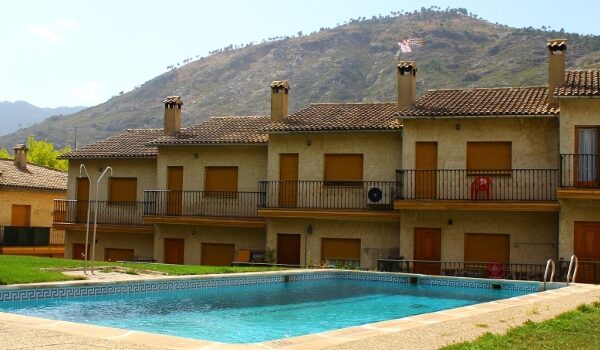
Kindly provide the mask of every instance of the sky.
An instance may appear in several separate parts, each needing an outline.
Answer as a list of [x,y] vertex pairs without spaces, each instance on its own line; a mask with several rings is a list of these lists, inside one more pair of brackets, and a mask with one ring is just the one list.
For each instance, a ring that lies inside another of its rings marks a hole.
[[16,1],[2,0],[0,4],[0,41],[3,47],[0,51],[0,101],[24,100],[41,107],[74,106],[79,105],[92,106],[103,102],[122,91],[126,92],[165,72],[167,66],[180,63],[185,59],[206,56],[210,51],[234,44],[245,44],[276,36],[293,35],[300,31],[306,34],[324,27],[334,27],[352,18],[369,17],[401,10],[410,11],[434,5],[441,7],[464,8],[484,19],[516,27],[533,27],[550,26],[554,29],[564,28],[567,32],[600,35],[599,17],[600,1],[536,1],[526,0],[482,1],[314,0],[289,1],[279,0],[182,0],[178,1],[132,0],[20,0]]

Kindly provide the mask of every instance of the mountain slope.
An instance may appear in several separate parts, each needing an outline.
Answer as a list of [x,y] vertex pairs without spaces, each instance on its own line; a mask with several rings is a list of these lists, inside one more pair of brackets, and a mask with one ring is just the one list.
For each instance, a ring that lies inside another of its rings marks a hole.
[[292,88],[290,94],[290,111],[298,110],[314,102],[327,102],[394,101],[396,85],[395,66],[397,58],[397,41],[409,37],[423,37],[426,44],[412,53],[401,55],[403,59],[416,60],[419,68],[418,78],[420,89],[475,86],[544,85],[547,71],[545,41],[549,37],[565,37],[569,40],[568,67],[585,68],[600,68],[600,37],[529,29],[517,29],[495,24],[456,13],[426,10],[425,12],[386,18],[374,18],[300,37],[280,40],[214,54],[158,76],[132,91],[99,105],[65,117],[54,117],[30,128],[0,138],[0,146],[9,146],[32,132],[38,139],[46,138],[60,145],[73,143],[74,127],[77,127],[79,146],[131,128],[157,127],[162,124],[162,99],[169,95],[181,95],[184,101],[183,124],[189,125],[213,115],[232,115],[267,114],[269,110],[269,83],[273,80],[289,79]]
[[12,102],[4,101],[0,103],[0,135],[8,134],[22,128],[28,127],[45,119],[51,116],[66,115],[72,114],[87,108],[82,106],[71,107],[41,108],[24,101],[18,101]]

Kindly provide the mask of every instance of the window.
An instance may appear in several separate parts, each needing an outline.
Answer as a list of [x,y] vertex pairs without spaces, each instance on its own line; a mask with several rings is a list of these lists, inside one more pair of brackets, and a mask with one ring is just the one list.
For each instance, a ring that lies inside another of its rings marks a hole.
[[114,202],[135,202],[137,199],[137,178],[111,177],[109,183],[109,201]]
[[467,171],[472,172],[477,172],[481,171],[488,172],[495,170],[506,173],[512,169],[512,146],[511,142],[467,142]]
[[324,179],[326,185],[335,186],[360,186],[363,179],[363,154],[325,154],[324,159]]
[[232,166],[213,166],[205,168],[205,192],[238,192],[238,167]]
[[332,265],[351,266],[356,267],[360,266],[361,243],[360,239],[325,238],[324,238],[322,238],[322,258],[326,263],[328,265]]
[[599,181],[598,176],[599,141],[598,143],[600,127],[576,127],[576,151],[575,166],[577,170],[577,186],[586,187],[593,186],[597,186]]

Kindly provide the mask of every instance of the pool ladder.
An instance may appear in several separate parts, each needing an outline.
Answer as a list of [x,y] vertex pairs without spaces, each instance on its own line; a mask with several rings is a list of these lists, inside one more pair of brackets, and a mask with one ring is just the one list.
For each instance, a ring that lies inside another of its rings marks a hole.
[[578,269],[578,259],[576,255],[572,255],[570,261],[566,278],[566,282],[567,286],[571,283],[572,284],[576,283],[575,282],[576,277]]
[[[552,283],[554,279],[555,273],[555,264],[553,260],[552,259],[548,259],[546,264],[545,273],[544,271],[543,289],[545,292],[546,288],[546,283],[548,282]],[[549,281],[548,279],[548,273],[551,268],[551,273]]]

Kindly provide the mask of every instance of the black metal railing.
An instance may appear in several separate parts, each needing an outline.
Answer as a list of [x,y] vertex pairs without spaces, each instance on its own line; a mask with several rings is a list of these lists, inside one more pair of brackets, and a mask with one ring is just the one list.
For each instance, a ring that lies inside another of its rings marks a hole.
[[559,181],[559,169],[524,169],[476,171],[463,169],[445,169],[443,170],[397,170],[396,174],[398,186],[396,190],[397,199],[418,200],[479,200],[502,201],[556,201],[556,191]]
[[223,217],[254,218],[258,217],[257,211],[260,202],[264,200],[264,194],[259,192],[226,192],[204,191],[182,191],[160,190],[148,190],[144,192],[145,204],[144,215],[153,216],[189,216],[212,217]]
[[543,281],[545,269],[545,264],[532,264],[484,262],[443,261],[405,260],[389,259],[379,259],[377,265],[378,271],[412,273],[416,273],[430,275],[435,275],[461,277],[491,278],[517,280],[538,281]]
[[121,201],[117,202],[109,201],[98,201],[54,200],[54,223],[72,223],[85,224],[87,221],[88,207],[90,211],[90,225],[94,222],[95,209],[96,203],[98,204],[97,217],[97,223],[107,225],[150,225],[143,222],[144,202],[137,202]]
[[586,188],[600,188],[600,181],[599,174],[600,170],[599,157],[597,154],[560,154],[561,160],[560,186],[563,187]]
[[8,247],[15,246],[48,246],[50,243],[50,236],[51,228],[47,227],[28,227],[6,226],[0,226],[0,246],[4,246]]
[[288,208],[321,209],[392,210],[397,184],[393,181],[284,181],[260,181],[259,190],[264,193],[264,200],[260,203],[263,208]]

